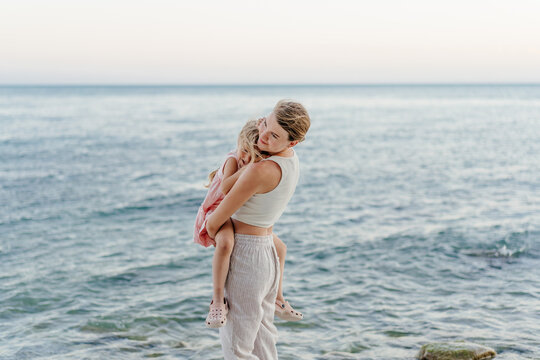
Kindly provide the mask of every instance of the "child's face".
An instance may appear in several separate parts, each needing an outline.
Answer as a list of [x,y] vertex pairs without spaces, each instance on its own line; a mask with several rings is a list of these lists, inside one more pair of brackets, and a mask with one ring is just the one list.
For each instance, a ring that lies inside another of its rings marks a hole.
[[248,151],[244,148],[240,148],[237,155],[239,160],[239,166],[240,168],[248,164],[251,160],[251,156],[250,156]]

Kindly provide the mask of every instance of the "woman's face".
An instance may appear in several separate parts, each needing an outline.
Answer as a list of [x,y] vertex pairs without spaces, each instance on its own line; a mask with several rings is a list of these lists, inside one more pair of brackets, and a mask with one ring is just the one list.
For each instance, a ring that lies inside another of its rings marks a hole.
[[295,144],[296,142],[289,141],[289,135],[278,123],[273,112],[271,114],[262,120],[258,127],[259,131],[259,139],[257,143],[258,148],[262,151],[265,151],[271,154],[278,153]]

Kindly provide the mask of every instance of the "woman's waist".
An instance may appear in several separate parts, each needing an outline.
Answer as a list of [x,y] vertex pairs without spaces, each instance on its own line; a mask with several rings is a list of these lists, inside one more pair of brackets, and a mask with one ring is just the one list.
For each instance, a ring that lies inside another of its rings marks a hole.
[[235,219],[232,219],[232,220],[234,227],[235,234],[251,235],[260,236],[264,236],[271,235],[272,233],[272,226],[266,228],[250,225],[248,224]]

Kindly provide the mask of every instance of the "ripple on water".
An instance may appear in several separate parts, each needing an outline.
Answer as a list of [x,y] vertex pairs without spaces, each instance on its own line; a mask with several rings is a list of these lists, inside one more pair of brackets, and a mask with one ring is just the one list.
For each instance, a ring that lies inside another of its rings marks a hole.
[[8,319],[14,317],[26,314],[36,314],[52,310],[59,309],[65,306],[69,306],[72,301],[71,299],[58,296],[50,296],[53,293],[49,293],[49,296],[38,296],[38,291],[25,290],[23,291],[16,291],[16,293],[10,297],[6,298],[2,303],[2,308],[0,311],[0,318],[4,318]]
[[204,197],[203,193],[199,196],[194,196],[192,189],[178,193],[168,194],[148,197],[133,203],[122,204],[103,210],[94,211],[91,217],[105,218],[143,213],[144,213],[154,210],[172,210],[185,211],[187,206],[196,210],[200,205]]
[[316,357],[316,359],[325,360],[343,360],[354,359],[358,359],[358,355],[354,354],[356,353],[351,353],[339,351],[333,351],[331,352],[325,353],[319,357]]

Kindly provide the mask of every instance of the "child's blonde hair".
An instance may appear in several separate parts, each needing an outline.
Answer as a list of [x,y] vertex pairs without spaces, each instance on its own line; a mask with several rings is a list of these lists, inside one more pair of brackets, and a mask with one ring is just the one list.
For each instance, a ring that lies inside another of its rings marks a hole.
[[259,137],[258,122],[257,120],[248,120],[242,129],[239,135],[237,145],[239,150],[246,150],[250,157],[250,163],[257,162],[263,158],[261,153],[256,145]]
[[[248,120],[240,132],[238,137],[237,144],[237,150],[241,151],[245,150],[249,154],[251,163],[261,160],[263,157],[256,145],[259,135],[258,126],[258,122],[255,120]],[[218,168],[210,173],[208,177],[209,183],[204,187],[209,187],[218,170]]]

